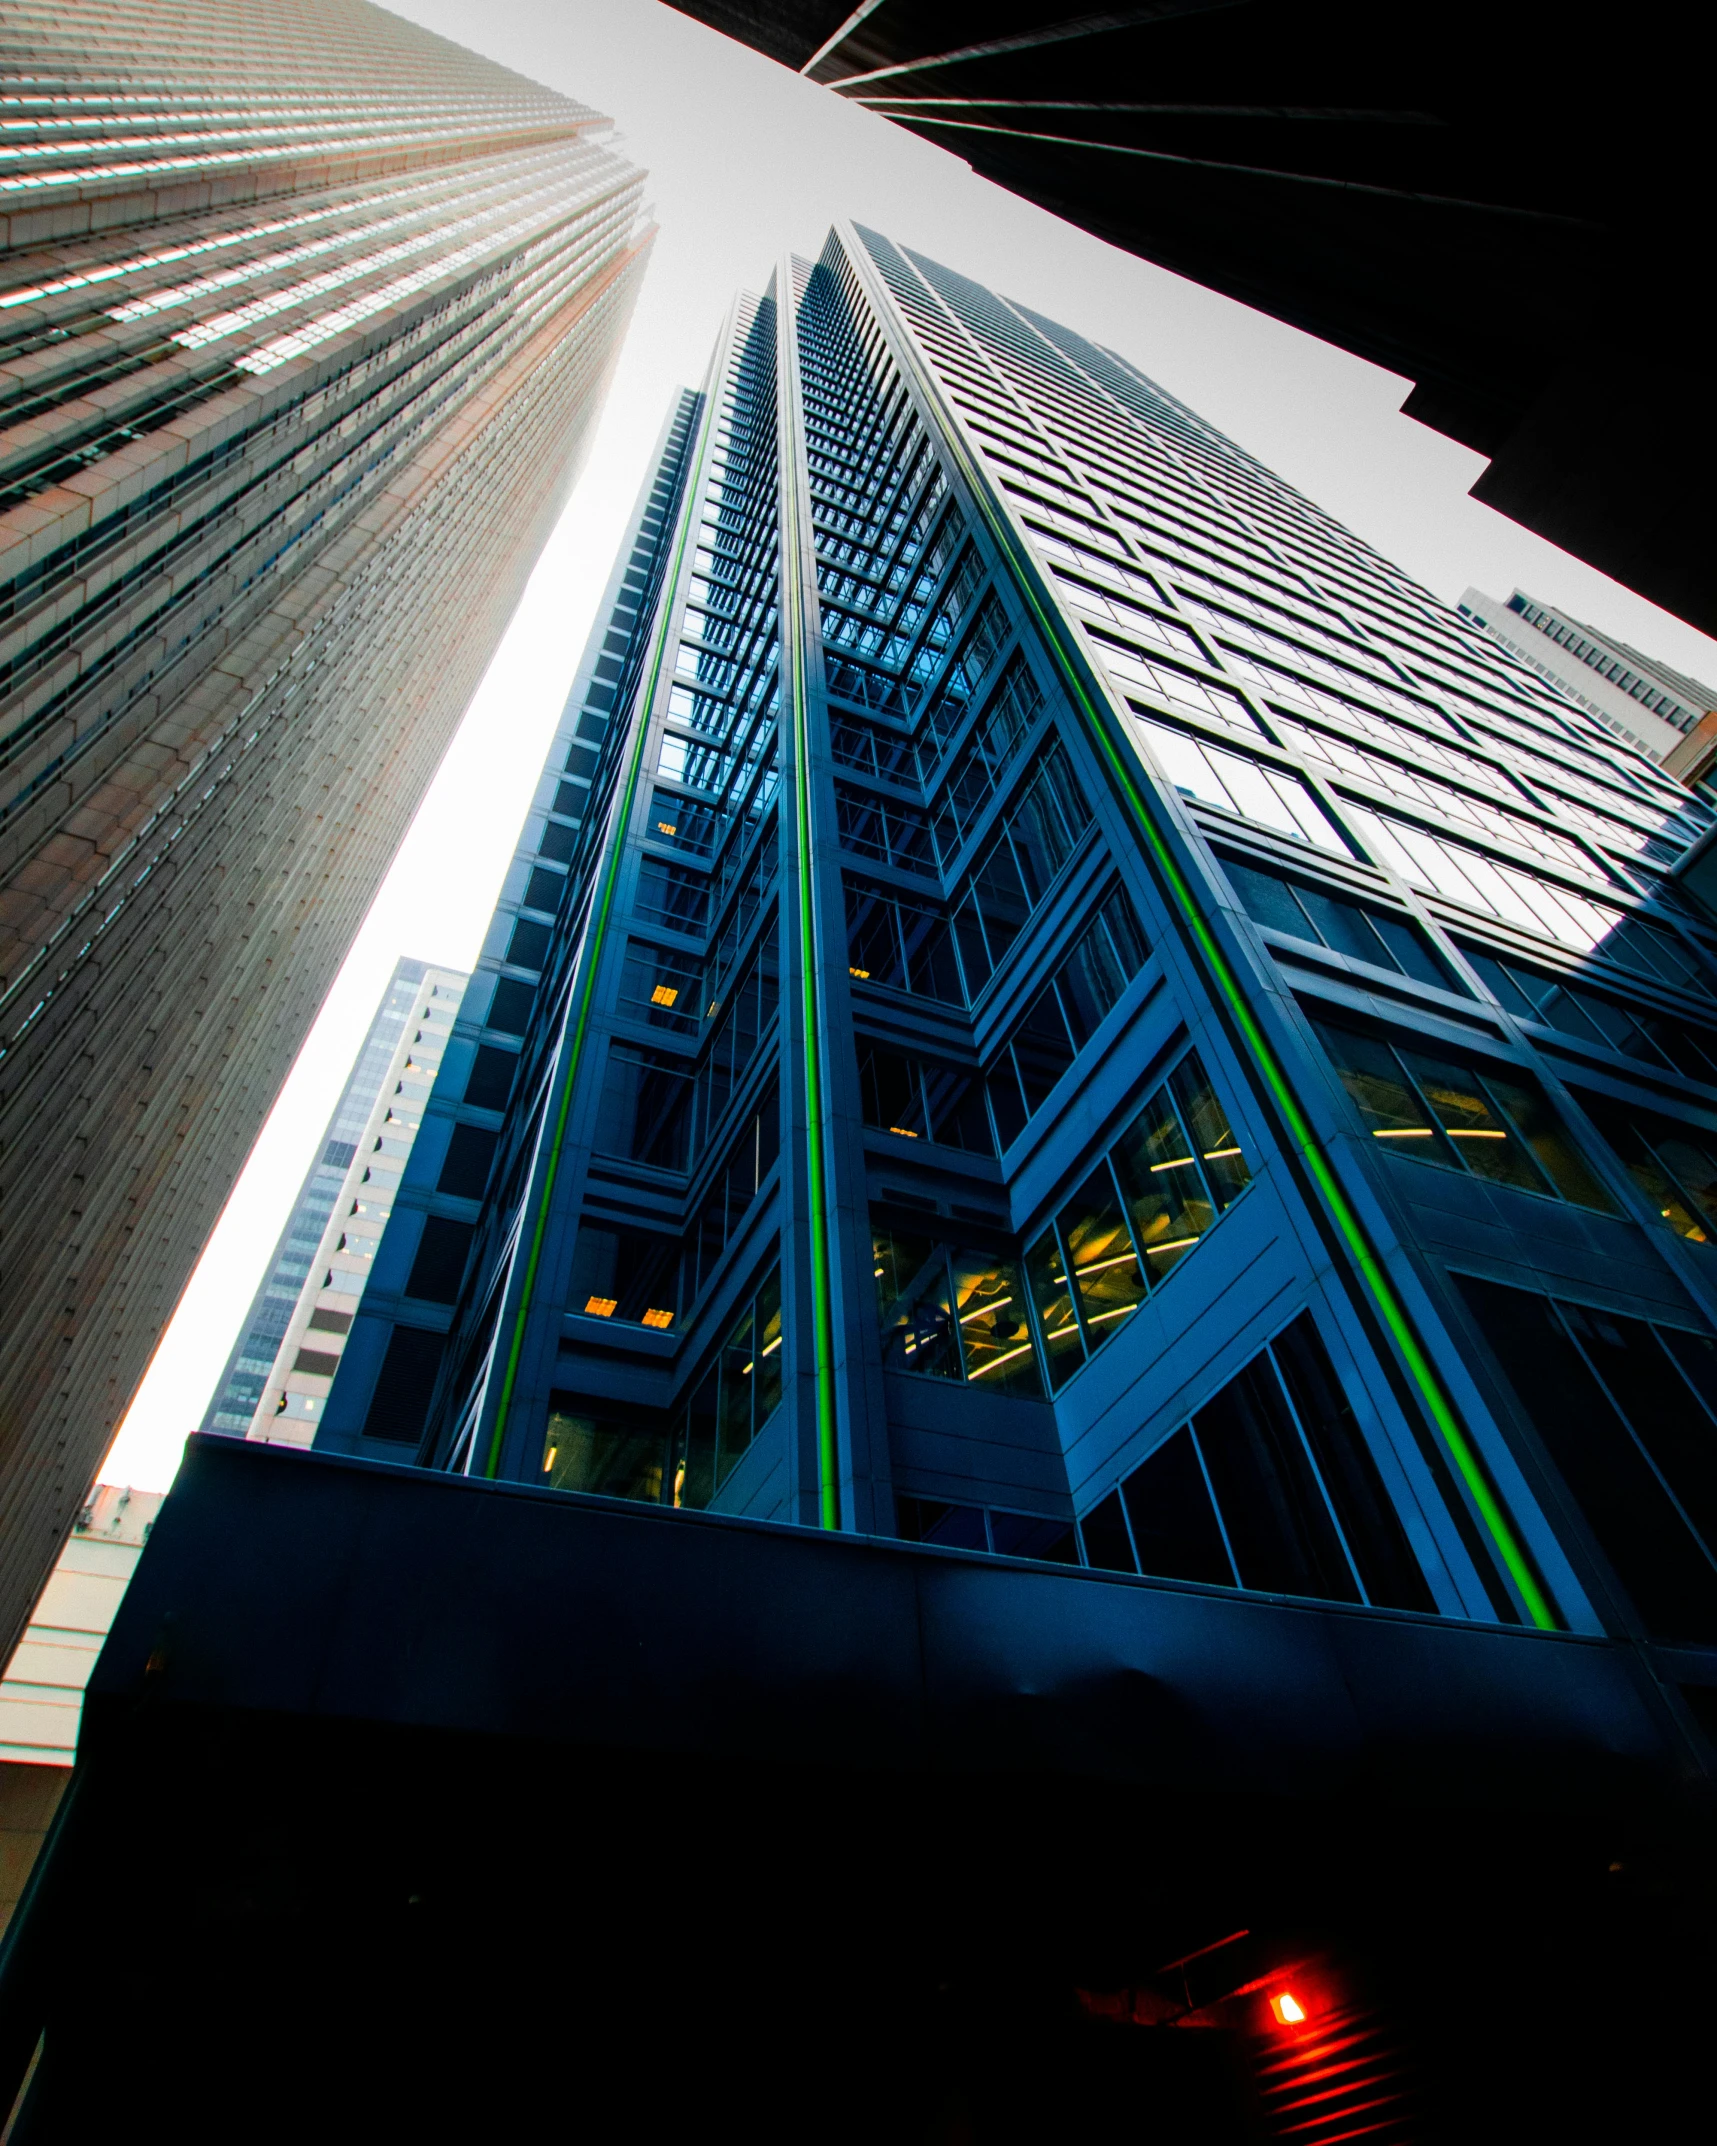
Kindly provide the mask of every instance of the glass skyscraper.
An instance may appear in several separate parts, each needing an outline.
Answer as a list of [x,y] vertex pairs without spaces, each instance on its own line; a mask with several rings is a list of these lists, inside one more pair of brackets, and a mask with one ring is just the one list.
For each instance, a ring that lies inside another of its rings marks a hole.
[[221,1205],[554,523],[607,385],[650,245],[641,172],[614,152],[604,117],[359,0],[25,0],[0,22],[0,621],[0,1185],[8,1241],[0,1312],[9,1361],[0,1460],[0,1637],[26,1616]]
[[431,1105],[447,1130],[415,1155],[317,1445],[398,1458],[402,1419],[389,1385],[409,1354],[429,1468],[1254,1592],[1649,1641],[1717,1642],[1717,1279],[1717,940],[1673,874],[1707,808],[1120,357],[870,232],[845,227],[734,309],[703,386],[674,412],[467,999]]

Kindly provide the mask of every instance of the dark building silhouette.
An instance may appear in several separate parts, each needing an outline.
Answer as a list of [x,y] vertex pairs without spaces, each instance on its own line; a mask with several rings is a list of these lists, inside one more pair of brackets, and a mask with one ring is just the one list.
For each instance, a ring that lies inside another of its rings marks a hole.
[[0,144],[0,1199],[6,1215],[0,1310],[7,1363],[0,1429],[0,1641],[26,1618],[211,1226],[552,526],[604,392],[648,249],[640,173],[611,150],[603,117],[358,0],[56,0],[8,8],[0,33],[7,120]]
[[1654,7],[1597,51],[1548,0],[1505,0],[1473,25],[1339,0],[1199,0],[1099,9],[1034,1],[890,0],[850,9],[837,0],[675,0],[686,12],[964,157],[978,172],[1110,241],[1390,368],[1415,383],[1406,412],[1492,459],[1474,495],[1709,632],[1717,631],[1717,568],[1706,507],[1717,468],[1691,268],[1703,248],[1698,72],[1676,63],[1682,20]]

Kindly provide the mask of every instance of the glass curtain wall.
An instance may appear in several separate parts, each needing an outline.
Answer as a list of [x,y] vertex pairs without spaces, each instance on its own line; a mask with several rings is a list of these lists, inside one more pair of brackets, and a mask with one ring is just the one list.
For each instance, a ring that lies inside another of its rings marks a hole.
[[1692,1335],[1717,1307],[1705,1225],[1717,1122],[1717,947],[1672,876],[1707,808],[1119,357],[874,234],[847,227],[734,311],[683,443],[653,566],[602,639],[615,695],[556,905],[533,945],[538,995],[424,1453],[443,1465],[679,1506],[875,1529],[978,1553],[1050,1556],[1166,1583],[1308,1593],[1354,1604],[1592,1629],[1635,1615],[1595,1527],[1566,1525],[1599,1478],[1564,1481],[1473,1310],[1473,1284],[1555,1272],[1557,1298]]

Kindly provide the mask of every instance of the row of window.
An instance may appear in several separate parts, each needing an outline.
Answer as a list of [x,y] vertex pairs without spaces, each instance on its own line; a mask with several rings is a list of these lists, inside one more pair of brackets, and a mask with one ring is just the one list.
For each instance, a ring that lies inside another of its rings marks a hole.
[[[704,1011],[718,1025],[699,1058],[654,1052],[618,1040],[610,1045],[594,1138],[597,1151],[675,1171],[687,1169],[718,1128],[732,1096],[763,1042],[773,1033],[779,996],[777,929],[772,926],[725,1004],[713,1000]],[[653,989],[678,990],[678,985],[658,982]],[[660,968],[643,972],[660,976],[677,972]],[[672,1015],[676,1001],[655,1010]]]
[[988,1069],[986,1084],[1000,1150],[1006,1150],[1047,1098],[1144,963],[1148,950],[1128,896],[1116,887],[1002,1045]]
[[1027,1249],[1023,1264],[1015,1257],[892,1228],[872,1230],[884,1362],[890,1369],[984,1385],[990,1391],[1033,1399],[1060,1388],[1196,1244],[1249,1181],[1248,1163],[1196,1055],[1189,1053]]
[[969,875],[969,886],[950,920],[938,904],[906,897],[848,875],[845,881],[850,971],[855,977],[958,1006],[974,1003],[1066,861],[1091,814],[1060,745],[1052,744]]
[[1086,1563],[1104,1569],[1213,1585],[1430,1612],[1436,1605],[1310,1314],[1304,1313],[1079,1522]]
[[1580,1152],[1540,1091],[1523,1075],[1488,1065],[1482,1070],[1451,1049],[1411,1049],[1317,1015],[1312,1024],[1371,1138],[1413,1158],[1605,1212],[1615,1212],[1614,1202],[1590,1172]]

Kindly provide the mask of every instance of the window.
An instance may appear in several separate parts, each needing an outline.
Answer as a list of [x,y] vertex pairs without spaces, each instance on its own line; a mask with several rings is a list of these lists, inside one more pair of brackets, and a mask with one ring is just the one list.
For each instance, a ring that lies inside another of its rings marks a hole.
[[[949,864],[974,819],[993,793],[1011,759],[1042,712],[1042,697],[1023,657],[1016,655],[1010,662],[935,800],[933,811],[938,849],[943,863]],[[919,744],[917,754],[920,779],[927,792],[943,743],[926,735]]]
[[993,1157],[996,1150],[978,1073],[870,1044],[861,1036],[860,1083],[865,1124],[881,1131]]
[[415,1446],[421,1439],[445,1347],[445,1336],[435,1331],[400,1325],[392,1328],[377,1385],[365,1419],[364,1436],[397,1444]]
[[734,1092],[757,1053],[773,1034],[778,1004],[778,933],[772,925],[737,983],[725,997],[711,995],[705,1017],[720,1021],[703,1055],[697,1078],[697,1143],[699,1153],[718,1127]]
[[519,1054],[485,1043],[478,1048],[465,1086],[463,1101],[475,1107],[497,1111],[505,1108],[519,1064]]
[[1666,1120],[1653,1114],[1593,1099],[1589,1108],[1644,1196],[1675,1233],[1690,1242],[1705,1244],[1717,1237],[1717,1135],[1702,1127]]
[[628,941],[622,965],[618,996],[618,1012],[629,1018],[678,1033],[696,1035],[702,1010],[702,970],[693,957],[634,939]]
[[1026,1270],[1053,1389],[1060,1387],[1100,1347],[1211,1227],[1251,1178],[1244,1154],[1196,1054],[1189,1052],[1026,1251]]
[[1295,775],[1203,742],[1163,724],[1135,715],[1134,721],[1170,781],[1182,795],[1270,829],[1294,841],[1342,854],[1346,848],[1305,785]]
[[1078,1563],[1074,1526],[1064,1519],[1009,1510],[953,1504],[904,1494],[896,1499],[898,1533],[902,1540],[1066,1564]]
[[1143,965],[1148,950],[1127,896],[1117,887],[1028,1010],[992,1064],[985,1078],[1000,1148],[1005,1150],[1019,1135]]
[[1080,1521],[1085,1560],[1092,1566],[1171,1579],[1423,1611],[1436,1605],[1310,1314],[1304,1313]]
[[845,882],[850,973],[856,978],[959,1006],[966,1001],[947,916],[938,906],[904,900],[877,886],[848,877]]
[[587,1220],[580,1224],[574,1248],[567,1299],[568,1310],[588,1316],[666,1330],[674,1324],[679,1308],[680,1247],[678,1238]]
[[648,855],[641,860],[635,910],[639,918],[692,935],[701,935],[706,927],[710,884],[706,875],[679,864]]
[[1717,1343],[1710,1338],[1462,1275],[1459,1285],[1508,1385],[1604,1556],[1650,1631],[1663,1638],[1686,1640],[1717,1639]]
[[1591,1174],[1574,1143],[1539,1091],[1524,1075],[1500,1068],[1479,1069],[1452,1052],[1413,1050],[1314,1016],[1312,1023],[1371,1137],[1398,1153],[1528,1191],[1556,1196],[1582,1207],[1614,1213],[1614,1203]]
[[528,1029],[535,998],[535,987],[518,979],[502,978],[496,985],[485,1025],[498,1032],[523,1037]]
[[835,791],[839,843],[852,852],[880,859],[902,869],[935,874],[936,859],[929,821],[921,807],[861,790],[837,780]]
[[691,1158],[694,1085],[690,1060],[615,1042],[610,1047],[594,1138],[595,1150],[674,1171],[685,1171]]
[[955,923],[969,996],[974,1002],[1067,861],[1092,814],[1063,751],[1056,745],[1046,753],[997,832],[971,868],[969,889],[955,911]]
[[662,1498],[667,1448],[665,1430],[644,1411],[630,1412],[624,1423],[595,1411],[572,1396],[552,1394],[543,1447],[542,1478],[547,1487],[659,1503]]
[[[475,1227],[469,1223],[433,1216],[426,1219],[404,1294],[430,1302],[450,1305],[456,1301]],[[365,1257],[374,1256],[375,1242],[343,1238],[340,1249]]]
[[1497,1000],[1516,1015],[1659,1066],[1666,1064],[1685,1077],[1717,1085],[1717,1037],[1643,1006],[1628,1005],[1561,979],[1503,960],[1466,945],[1466,956]]
[[1527,869],[1350,803],[1347,816],[1376,859],[1408,882],[1582,954],[1594,953],[1653,978],[1684,989],[1707,989],[1697,958],[1668,932],[1565,887],[1551,884]]
[[1443,989],[1456,989],[1415,928],[1404,921],[1329,892],[1224,857],[1223,866],[1251,919],[1264,927],[1327,947],[1338,953]]
[[484,1191],[498,1140],[497,1132],[461,1123],[453,1128],[437,1186],[439,1191],[463,1198],[480,1199]]
[[739,1228],[778,1157],[780,1137],[780,1111],[777,1091],[772,1084],[757,1108],[743,1124],[686,1237],[684,1267],[687,1308],[708,1283],[730,1240]]
[[932,1238],[873,1227],[873,1250],[885,1368],[982,1386],[985,1391],[1032,1399],[1043,1399],[1044,1389],[1032,1338],[1018,1263],[1012,1256],[956,1247]]
[[709,1504],[780,1404],[784,1388],[782,1303],[779,1269],[769,1275],[740,1313],[707,1374],[698,1385],[676,1428],[669,1503],[699,1510]]

